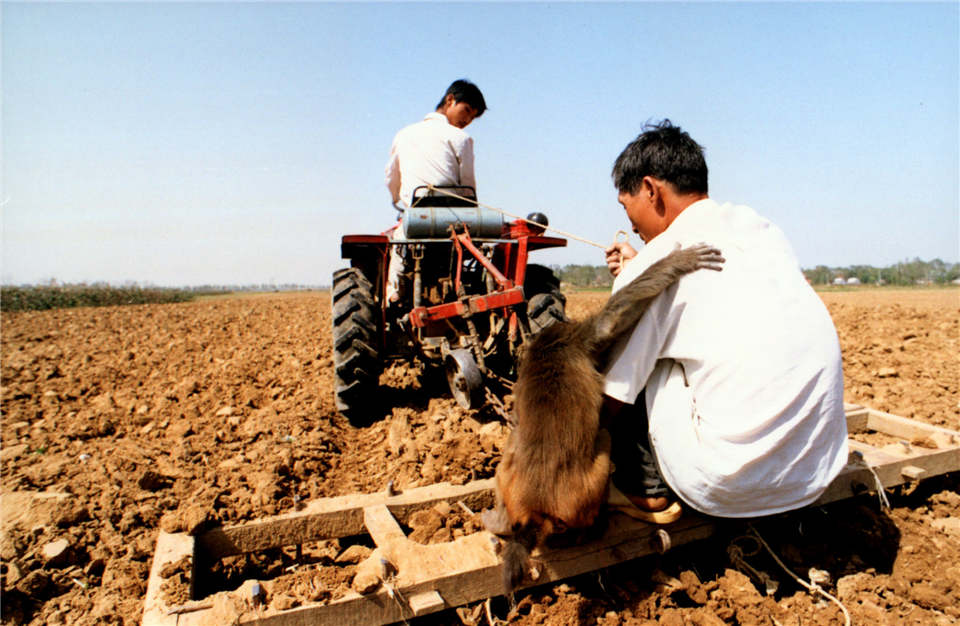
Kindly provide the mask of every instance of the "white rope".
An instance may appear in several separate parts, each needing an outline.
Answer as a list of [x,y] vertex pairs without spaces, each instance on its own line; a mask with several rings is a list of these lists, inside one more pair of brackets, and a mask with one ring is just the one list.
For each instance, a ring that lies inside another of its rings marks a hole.
[[819,585],[811,580],[809,583],[803,580],[789,569],[778,557],[757,531],[752,524],[748,524],[748,528],[759,542],[767,551],[779,566],[797,582],[812,593],[817,592],[836,604],[841,610],[844,616],[846,626],[851,626],[851,620],[849,612],[840,600],[822,589]]
[[489,626],[496,626],[502,621],[492,615],[491,606],[491,602],[492,598],[487,598],[484,604],[485,613]]
[[468,202],[475,204],[476,206],[492,210],[506,216],[549,230],[566,237],[606,250],[609,246],[604,245],[552,227],[543,225],[523,217],[515,215],[501,209],[484,204],[474,199],[466,197],[432,185],[426,185],[429,190],[434,191]]
[[410,626],[404,616],[407,601],[403,597],[400,592],[392,583],[394,576],[390,576],[390,581],[386,580],[382,581],[382,586],[386,589],[388,597],[394,601],[400,612],[401,620],[405,626]]
[[855,459],[857,464],[865,468],[873,476],[875,484],[875,491],[877,492],[878,498],[880,504],[881,510],[890,510],[890,504],[883,484],[874,467],[868,463],[860,451],[855,450],[851,452],[851,456]]
[[883,484],[881,480],[873,467],[866,463],[864,463],[875,479],[875,486],[880,504],[882,510],[889,510],[891,506]]

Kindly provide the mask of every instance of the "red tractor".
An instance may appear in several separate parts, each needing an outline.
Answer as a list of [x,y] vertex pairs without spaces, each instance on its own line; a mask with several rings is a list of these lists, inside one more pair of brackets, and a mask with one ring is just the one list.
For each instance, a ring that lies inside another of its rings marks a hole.
[[[548,220],[541,214],[532,214],[528,220],[505,221],[499,212],[477,206],[473,188],[457,186],[415,195],[414,207],[403,210],[401,223],[393,229],[378,235],[343,235],[340,254],[351,266],[334,272],[332,289],[336,409],[355,423],[364,423],[370,419],[383,367],[388,360],[419,360],[444,367],[451,392],[460,406],[475,409],[485,403],[487,383],[510,384],[515,377],[517,352],[526,338],[565,317],[565,301],[556,275],[545,266],[526,263],[530,251],[567,245],[565,239],[542,235]],[[387,279],[392,247],[403,261],[398,302],[387,302]]]

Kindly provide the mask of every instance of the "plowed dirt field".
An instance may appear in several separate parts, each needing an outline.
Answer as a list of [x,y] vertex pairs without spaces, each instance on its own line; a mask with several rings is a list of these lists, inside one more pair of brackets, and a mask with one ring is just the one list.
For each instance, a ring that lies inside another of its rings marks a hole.
[[[322,292],[225,298],[178,304],[2,314],[2,450],[0,456],[2,619],[5,624],[139,624],[157,529],[192,530],[293,510],[296,500],[382,490],[391,479],[400,489],[442,481],[458,483],[492,476],[507,432],[494,413],[463,411],[446,395],[444,385],[408,365],[391,366],[382,377],[381,409],[371,427],[353,428],[336,413],[332,402],[330,294]],[[790,567],[805,577],[812,567],[829,573],[823,586],[841,599],[858,624],[960,624],[960,475],[954,473],[890,495],[892,508],[882,512],[875,499],[848,501],[759,521],[756,527]],[[492,616],[519,624],[843,624],[840,609],[805,592],[768,557],[744,541],[744,527],[732,525],[713,540],[518,594],[513,608],[502,598],[491,604]],[[960,431],[960,290],[864,290],[821,294],[837,325],[844,356],[847,401]],[[269,575],[286,561],[278,557],[224,565],[213,588],[236,588],[245,577]],[[486,624],[486,611],[478,604],[419,619],[420,624]],[[568,314],[580,318],[603,303],[604,294],[570,294]],[[777,580],[777,589],[769,595],[760,580],[735,568],[731,553]],[[304,600],[293,586],[274,600],[290,607]],[[421,531],[441,540],[464,530],[439,527]],[[330,581],[329,598],[350,580]],[[339,545],[325,545],[330,558],[338,558]]]

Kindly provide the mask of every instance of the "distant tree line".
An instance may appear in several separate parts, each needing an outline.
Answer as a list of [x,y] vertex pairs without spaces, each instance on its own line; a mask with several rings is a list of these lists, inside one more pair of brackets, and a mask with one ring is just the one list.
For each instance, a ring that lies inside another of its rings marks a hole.
[[182,302],[190,300],[197,294],[181,289],[159,288],[144,288],[136,286],[112,287],[105,285],[46,285],[42,286],[0,286],[0,309],[7,311],[41,310],[89,306],[106,306],[136,304]]
[[572,286],[583,288],[593,288],[608,287],[612,286],[613,278],[605,265],[601,266],[583,265],[566,265],[564,266],[554,265],[550,267],[563,283]]
[[143,286],[130,282],[117,287],[104,282],[71,284],[59,284],[55,279],[41,285],[0,286],[0,310],[9,311],[41,310],[91,306],[106,306],[186,302],[202,295],[213,295],[237,292],[290,291],[317,288],[294,284],[220,285],[208,285],[170,288],[172,287]]
[[812,284],[831,284],[840,279],[847,281],[853,279],[862,284],[881,284],[901,286],[931,284],[943,285],[948,284],[960,278],[960,263],[949,264],[939,259],[925,261],[916,258],[880,268],[867,265],[854,265],[846,267],[828,267],[820,264],[814,268],[802,270]]
[[[804,275],[814,284],[821,285],[832,284],[840,278],[845,282],[853,279],[861,284],[909,285],[935,284],[940,285],[948,284],[960,278],[960,263],[949,264],[939,259],[924,261],[917,258],[884,267],[876,267],[868,265],[854,265],[846,267],[828,267],[820,264],[814,268],[803,270]],[[564,284],[581,288],[598,288],[611,286],[613,280],[606,266],[578,265],[550,266]]]

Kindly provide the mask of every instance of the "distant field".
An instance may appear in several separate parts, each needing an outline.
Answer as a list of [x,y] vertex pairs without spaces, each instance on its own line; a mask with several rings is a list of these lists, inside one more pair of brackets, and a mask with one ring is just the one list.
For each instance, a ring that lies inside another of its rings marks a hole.
[[239,287],[234,291],[227,288],[210,287],[190,288],[115,287],[104,285],[61,285],[53,286],[0,287],[0,307],[4,311],[44,310],[90,306],[113,306],[135,304],[161,304],[194,301],[205,301],[238,298],[258,298],[281,295],[293,295],[326,290],[321,288],[264,290]]
[[834,304],[855,304],[862,307],[866,306],[907,305],[921,309],[930,309],[947,310],[960,308],[960,288],[950,287],[849,287],[830,289],[816,289],[822,300],[829,305]]
[[[859,294],[863,295],[876,294],[883,294],[888,297],[895,297],[896,293],[909,294],[910,299],[931,300],[941,300],[946,304],[956,304],[960,297],[960,286],[950,285],[916,286],[886,286],[864,285],[855,286],[813,285],[815,291],[821,294]],[[564,287],[566,292],[573,293],[598,293],[611,291],[609,286],[593,287],[583,287],[572,285]],[[917,294],[929,294],[929,296],[919,295]]]
[[854,292],[861,293],[874,291],[887,293],[901,291],[913,293],[920,291],[938,292],[939,291],[956,293],[960,294],[960,286],[956,285],[919,285],[913,286],[891,285],[886,286],[866,285],[814,285],[814,289],[819,292]]
[[220,293],[210,293],[198,295],[194,300],[201,301],[213,301],[236,298],[253,298],[294,297],[299,295],[329,291],[329,287],[316,287],[318,288],[291,290],[263,291],[232,291]]
[[[213,301],[238,298],[256,299],[280,296],[295,296],[315,292],[328,291],[328,288],[268,291],[195,291],[188,289],[69,285],[65,286],[0,287],[0,309],[7,311],[43,310],[90,306],[113,306],[135,304],[157,304],[194,301]],[[882,303],[896,301],[897,294],[908,295],[913,303],[928,303],[935,306],[960,306],[960,286],[919,286],[913,287],[891,286],[850,286],[816,285],[815,289],[826,300],[832,298],[841,302],[844,295],[856,295],[859,302],[873,298]],[[570,285],[564,287],[567,293],[581,293],[588,297],[605,299],[610,290],[610,286],[585,287]]]

